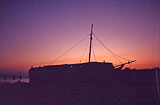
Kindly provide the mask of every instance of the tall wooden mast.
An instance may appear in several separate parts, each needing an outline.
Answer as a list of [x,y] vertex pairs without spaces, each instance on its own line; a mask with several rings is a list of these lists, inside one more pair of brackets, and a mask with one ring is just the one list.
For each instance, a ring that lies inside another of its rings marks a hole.
[[90,43],[89,56],[89,62],[90,64],[91,53],[92,41],[93,37],[92,39],[93,28],[93,24],[92,23],[91,30],[90,39]]

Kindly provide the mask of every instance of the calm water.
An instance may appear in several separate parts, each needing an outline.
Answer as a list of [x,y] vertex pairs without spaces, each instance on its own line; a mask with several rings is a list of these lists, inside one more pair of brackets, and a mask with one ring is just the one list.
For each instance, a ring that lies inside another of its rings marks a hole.
[[[19,81],[19,79],[14,80],[12,79],[7,79],[5,80],[0,78],[0,83],[4,83],[5,82],[10,83],[14,83]],[[29,82],[29,78],[24,78],[20,80],[22,81],[20,82],[27,82],[28,83]]]

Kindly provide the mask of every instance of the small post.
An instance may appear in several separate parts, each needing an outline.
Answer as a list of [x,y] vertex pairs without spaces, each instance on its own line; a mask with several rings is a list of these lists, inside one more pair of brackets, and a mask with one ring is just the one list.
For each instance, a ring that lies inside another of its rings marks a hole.
[[158,68],[156,66],[155,70],[156,78],[157,90],[157,92],[159,100],[160,102],[160,93],[159,86],[158,73],[157,74],[158,69],[157,71]]

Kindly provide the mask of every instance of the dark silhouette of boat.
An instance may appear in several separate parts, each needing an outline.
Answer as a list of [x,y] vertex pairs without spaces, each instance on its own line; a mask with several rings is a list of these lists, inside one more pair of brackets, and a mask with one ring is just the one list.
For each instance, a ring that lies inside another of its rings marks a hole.
[[[93,29],[93,25],[92,23],[90,38],[90,44],[89,55],[89,59],[87,63],[68,64],[58,65],[52,65],[41,67],[34,67],[36,68],[31,67],[31,68],[29,71],[29,79],[31,84],[44,84],[42,83],[51,84],[49,83],[57,85],[57,83],[59,84],[63,84],[67,83],[68,84],[66,85],[75,83],[79,81],[83,81],[83,82],[94,79],[95,80],[100,77],[101,78],[103,74],[105,77],[109,77],[106,75],[112,75],[109,73],[115,72],[113,71],[118,71],[122,70],[122,69],[125,64],[129,64],[136,61],[136,60],[126,62],[128,63],[121,64],[117,66],[114,67],[112,63],[108,62],[92,62],[90,61],[91,55],[92,41]],[[72,83],[69,83],[70,82]]]
[[[90,41],[89,58],[88,62],[84,63],[69,64],[55,65],[49,65],[41,67],[32,67],[29,71],[29,83],[31,86],[35,86],[39,89],[43,91],[44,91],[48,90],[45,95],[51,95],[52,97],[51,93],[53,90],[56,94],[56,89],[62,89],[63,91],[63,95],[64,97],[61,102],[66,102],[65,100],[70,96],[73,98],[68,102],[73,102],[71,101],[76,100],[78,101],[73,104],[80,104],[81,100],[81,99],[85,98],[83,103],[88,104],[89,104],[84,102],[91,102],[89,103],[94,105],[97,101],[97,104],[113,105],[132,104],[138,105],[143,104],[148,105],[155,105],[159,103],[160,96],[159,89],[159,78],[160,73],[158,68],[151,70],[150,69],[136,70],[137,69],[132,70],[128,68],[121,70],[125,66],[123,65],[129,64],[135,62],[135,60],[131,61],[131,60],[126,63],[121,64],[117,66],[113,66],[113,64],[109,62],[92,62],[90,61],[91,55],[92,35],[93,25],[92,25],[90,37]],[[74,97],[74,95],[78,97],[80,98],[78,98]],[[48,89],[51,89],[50,92]],[[69,96],[67,95],[65,94],[69,94]],[[107,104],[105,100],[107,100]],[[51,87],[53,88],[48,88]]]

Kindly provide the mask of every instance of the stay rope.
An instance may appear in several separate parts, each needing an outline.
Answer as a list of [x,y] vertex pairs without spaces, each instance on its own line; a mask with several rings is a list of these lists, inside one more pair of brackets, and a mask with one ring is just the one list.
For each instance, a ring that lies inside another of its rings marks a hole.
[[96,58],[94,48],[94,44],[92,42],[92,50],[93,48],[92,52],[93,50],[94,59],[96,62]]
[[53,61],[49,64],[55,63],[58,59],[60,59],[62,57],[71,50],[77,46],[82,42],[88,37],[88,35],[86,36],[77,43],[74,45],[69,49],[62,54]]
[[118,58],[118,57],[125,60],[130,61],[132,60],[130,60],[125,58],[118,55],[108,48],[95,34],[93,34],[100,44],[102,44],[103,47],[112,54],[112,56],[116,58],[120,63],[122,63]]
[[79,62],[80,64],[83,58],[85,53],[89,43],[88,41],[87,44],[83,52],[80,60]]

